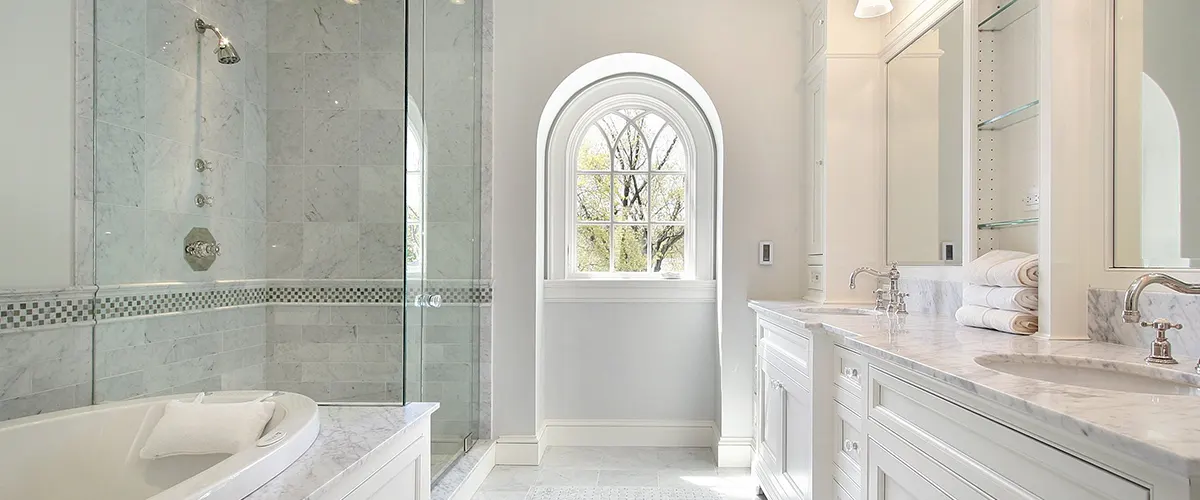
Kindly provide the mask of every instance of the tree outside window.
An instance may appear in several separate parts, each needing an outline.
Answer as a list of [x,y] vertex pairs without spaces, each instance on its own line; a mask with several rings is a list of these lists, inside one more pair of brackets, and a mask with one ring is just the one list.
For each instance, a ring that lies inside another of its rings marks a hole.
[[575,167],[575,195],[574,268],[578,273],[644,273],[683,272],[686,267],[689,156],[675,126],[657,114],[641,108],[622,108],[603,115],[587,127],[577,153]]

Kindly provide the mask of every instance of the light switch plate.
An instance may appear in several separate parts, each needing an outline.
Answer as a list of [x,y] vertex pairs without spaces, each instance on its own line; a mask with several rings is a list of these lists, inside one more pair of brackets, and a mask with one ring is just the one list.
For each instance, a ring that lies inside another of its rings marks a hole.
[[760,241],[759,244],[758,251],[759,265],[764,266],[769,266],[773,264],[773,241]]

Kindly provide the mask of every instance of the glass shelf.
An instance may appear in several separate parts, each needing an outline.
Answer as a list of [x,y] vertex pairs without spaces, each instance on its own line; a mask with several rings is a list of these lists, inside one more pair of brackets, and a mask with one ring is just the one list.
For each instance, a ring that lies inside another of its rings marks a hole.
[[998,32],[1003,30],[1025,16],[1038,8],[1038,0],[1010,0],[1001,6],[993,13],[977,25],[980,32]]
[[1039,219],[1037,217],[1033,218],[1020,219],[1004,221],[997,221],[979,224],[976,226],[980,230],[990,230],[1031,225],[1038,223]]
[[1038,99],[1022,105],[982,122],[977,125],[977,129],[991,131],[1003,129],[1037,116],[1039,112],[1038,107],[1039,103]]

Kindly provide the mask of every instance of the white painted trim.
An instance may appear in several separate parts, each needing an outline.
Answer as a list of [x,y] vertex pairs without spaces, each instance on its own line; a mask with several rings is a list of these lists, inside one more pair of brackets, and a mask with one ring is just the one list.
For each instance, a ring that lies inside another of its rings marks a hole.
[[478,491],[486,478],[490,473],[496,464],[497,443],[493,442],[489,446],[485,451],[476,465],[468,474],[459,487],[447,500],[471,500]]
[[661,420],[588,420],[546,419],[545,442],[550,446],[673,447],[711,447],[716,426],[713,421]]
[[747,468],[751,466],[754,454],[753,438],[749,437],[720,437],[716,444],[716,452],[717,466],[723,468],[727,467],[734,468]]
[[715,280],[647,280],[628,279],[627,280],[548,280],[544,282],[545,291],[544,300],[548,302],[603,302],[608,303],[631,302],[698,302],[715,303],[717,298],[717,286]]
[[535,466],[540,465],[541,458],[545,451],[546,446],[544,437],[546,429],[542,426],[537,435],[529,436],[501,436],[496,440],[495,449],[495,465],[518,465]]

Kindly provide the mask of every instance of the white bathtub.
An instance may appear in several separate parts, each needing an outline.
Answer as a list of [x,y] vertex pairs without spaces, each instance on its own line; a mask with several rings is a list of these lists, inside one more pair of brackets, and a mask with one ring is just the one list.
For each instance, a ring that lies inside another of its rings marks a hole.
[[[226,500],[241,499],[269,481],[289,466],[307,450],[317,436],[319,425],[316,402],[300,394],[280,393],[269,400],[277,403],[274,416],[265,429],[259,446],[231,455],[180,456],[154,460],[141,460],[139,452],[149,432],[161,416],[166,402],[174,399],[191,401],[196,393],[97,405],[35,416],[0,423],[0,499],[191,500]],[[262,391],[228,391],[211,393],[203,399],[207,403],[248,401],[270,393]],[[282,433],[281,439],[266,446],[261,445],[278,437]]]

